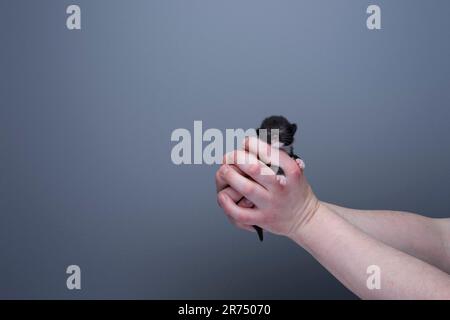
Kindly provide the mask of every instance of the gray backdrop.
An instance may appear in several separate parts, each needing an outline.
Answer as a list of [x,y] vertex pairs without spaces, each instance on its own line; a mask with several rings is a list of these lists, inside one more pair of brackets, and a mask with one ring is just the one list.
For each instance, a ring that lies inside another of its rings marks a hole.
[[[202,120],[205,128],[247,128],[257,126],[266,115],[282,114],[299,124],[299,135],[295,147],[307,162],[307,175],[320,199],[356,208],[384,208],[413,211],[437,218],[449,216],[450,148],[450,85],[449,1],[373,1],[261,0],[73,1],[82,8],[82,31],[68,31],[65,26],[67,1],[4,1],[0,2],[0,298],[356,298],[298,246],[284,238],[269,235],[261,245],[254,234],[232,228],[215,202],[214,175],[217,166],[175,166],[170,159],[172,129],[181,128],[193,129],[193,120]],[[382,7],[382,31],[366,30],[366,7],[374,2]],[[66,287],[66,266],[76,264],[82,268],[82,290],[69,291]]]

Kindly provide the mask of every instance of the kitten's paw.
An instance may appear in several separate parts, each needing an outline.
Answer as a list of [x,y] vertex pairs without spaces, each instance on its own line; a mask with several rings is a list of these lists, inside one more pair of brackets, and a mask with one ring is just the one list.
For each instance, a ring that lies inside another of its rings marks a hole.
[[277,181],[281,184],[279,185],[285,186],[287,181],[286,177],[282,175],[277,175],[276,177]]
[[302,159],[298,158],[297,157],[296,161],[298,165],[300,168],[300,169],[304,170],[305,168],[305,163]]

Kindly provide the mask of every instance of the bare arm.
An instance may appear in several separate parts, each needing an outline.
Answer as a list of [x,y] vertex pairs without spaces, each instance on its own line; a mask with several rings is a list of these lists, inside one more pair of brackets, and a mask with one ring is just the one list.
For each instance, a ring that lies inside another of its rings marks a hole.
[[[438,269],[420,260],[386,245],[379,241],[370,237],[337,215],[326,206],[321,205],[309,223],[305,225],[289,237],[309,252],[344,285],[361,298],[368,299],[450,299],[450,276]],[[372,290],[367,287],[367,267],[374,265],[380,268],[381,288]]]
[[450,219],[433,219],[412,213],[380,210],[358,210],[341,207],[333,204],[321,202],[332,211],[344,219],[370,236],[390,246],[427,262],[435,266],[448,273],[450,272]]
[[[295,162],[286,155],[281,152],[279,163],[286,175],[286,184],[280,185],[274,175],[261,173],[271,171],[264,163],[273,163],[277,164],[276,159],[264,159],[263,163],[257,162],[229,165],[225,164],[218,171],[216,177],[219,204],[233,223],[237,226],[248,230],[253,225],[257,225],[270,232],[289,237],[309,252],[342,283],[360,297],[368,299],[450,299],[450,276],[432,265],[388,245],[376,239],[347,221],[316,198],[303,173]],[[367,268],[373,265],[379,266],[381,273],[381,289],[370,290],[367,286]],[[242,206],[235,204],[243,196],[252,203],[252,207]],[[246,158],[245,151],[237,151],[232,158]],[[244,147],[252,154],[256,154],[248,140]],[[271,148],[267,145],[258,148]],[[404,233],[402,237],[407,238],[408,234]],[[255,145],[263,143],[256,140]],[[233,168],[238,166],[239,170]]]

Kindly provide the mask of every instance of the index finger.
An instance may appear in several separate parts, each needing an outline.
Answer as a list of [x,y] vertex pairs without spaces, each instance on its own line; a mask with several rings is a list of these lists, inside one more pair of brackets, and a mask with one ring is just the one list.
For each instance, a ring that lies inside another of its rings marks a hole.
[[[221,168],[222,170],[222,165],[217,171],[215,177],[216,187],[216,191],[219,192],[224,189],[228,187],[228,182],[225,181],[223,177],[220,173]],[[233,165],[229,165],[231,169],[235,170],[240,174],[244,176],[246,176],[246,174],[241,171],[237,166]]]
[[257,156],[261,161],[265,163],[269,166],[274,166],[281,167],[287,177],[294,175],[298,175],[300,170],[296,162],[285,152],[280,150],[261,140],[257,137],[246,137],[244,141],[244,149],[253,154]]

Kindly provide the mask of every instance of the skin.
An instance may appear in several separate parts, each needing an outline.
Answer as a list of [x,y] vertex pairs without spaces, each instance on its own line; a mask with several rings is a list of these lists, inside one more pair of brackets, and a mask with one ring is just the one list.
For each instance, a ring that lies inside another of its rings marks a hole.
[[401,212],[382,210],[358,210],[346,208],[332,204],[323,202],[328,208],[338,215],[370,236],[390,246],[431,264],[450,274],[450,219],[433,219],[416,214],[407,212]]
[[[244,144],[244,150],[231,152],[224,159],[224,163],[217,172],[216,179],[218,203],[233,224],[246,230],[253,231],[252,225],[257,225],[270,232],[290,238],[306,250],[344,285],[361,298],[368,299],[450,299],[450,276],[442,270],[448,270],[450,264],[449,251],[449,219],[430,219],[415,214],[387,211],[367,211],[348,209],[320,201],[315,195],[301,169],[293,159],[283,152],[274,157],[274,150],[268,145],[256,138],[247,138]],[[370,290],[366,284],[368,277],[367,268],[372,265],[377,265],[381,271],[381,289]],[[266,164],[280,165],[286,174],[286,185],[281,185]],[[252,161],[235,161],[240,159],[246,159]],[[243,196],[247,199],[237,203]],[[258,150],[264,150],[262,157]]]

